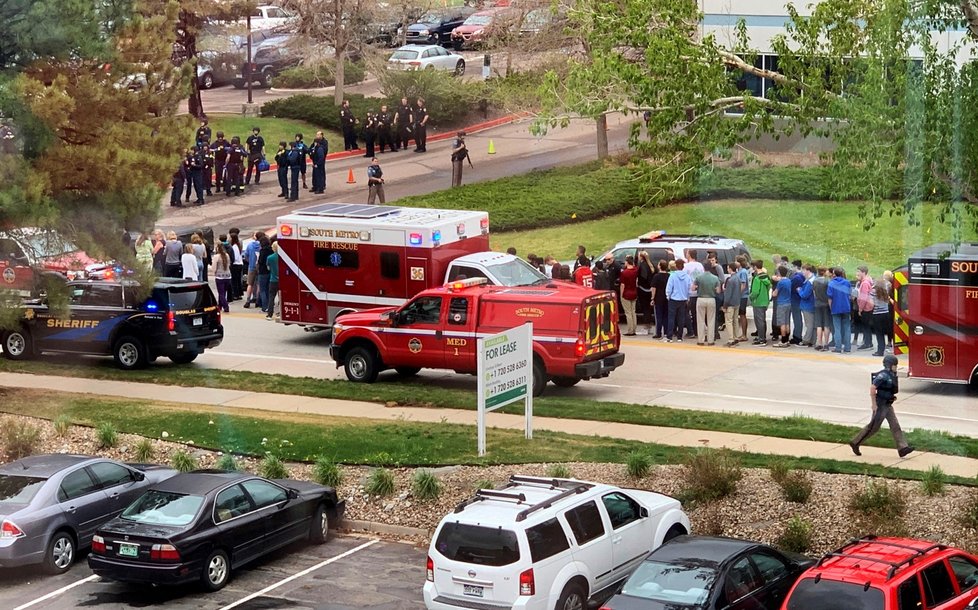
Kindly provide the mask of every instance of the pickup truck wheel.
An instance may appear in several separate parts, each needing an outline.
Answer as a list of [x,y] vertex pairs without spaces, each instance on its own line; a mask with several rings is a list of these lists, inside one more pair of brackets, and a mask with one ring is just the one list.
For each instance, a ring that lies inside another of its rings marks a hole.
[[376,380],[379,370],[377,359],[374,350],[364,347],[354,347],[347,355],[345,359],[345,372],[348,379],[353,382],[362,383],[372,383]]
[[554,610],[585,610],[586,606],[585,595],[578,584],[569,584],[564,588],[558,600]]
[[263,88],[272,88],[274,75],[271,71],[265,71],[262,75],[261,80]]
[[572,387],[577,384],[580,380],[579,378],[569,377],[554,377],[552,380],[555,385],[562,388],[568,388]]
[[113,354],[116,364],[124,370],[131,370],[145,367],[147,362],[147,353],[142,341],[131,336],[124,336],[117,340],[113,348]]
[[196,359],[200,352],[192,351],[175,354],[168,357],[175,364],[188,364],[192,362]]
[[14,330],[3,333],[3,353],[5,357],[11,360],[22,360],[29,359],[33,354],[33,346],[30,334],[24,330]]
[[420,367],[395,367],[395,371],[400,375],[404,377],[412,377],[417,375],[421,371]]
[[533,396],[539,396],[543,394],[547,381],[547,377],[545,368],[540,360],[536,358],[533,359],[532,380],[532,390]]

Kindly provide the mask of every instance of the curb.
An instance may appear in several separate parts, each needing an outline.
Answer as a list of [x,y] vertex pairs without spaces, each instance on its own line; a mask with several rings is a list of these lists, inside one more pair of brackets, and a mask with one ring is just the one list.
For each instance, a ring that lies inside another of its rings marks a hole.
[[428,530],[419,528],[366,521],[349,519],[344,518],[337,526],[338,529],[354,532],[362,532],[387,535],[403,538],[427,538],[429,534]]
[[[268,92],[285,93],[298,95],[307,94],[311,94],[311,92],[322,92],[320,93],[333,92],[335,89],[335,85],[330,86],[315,88],[298,89],[280,88],[271,87],[267,89]],[[357,83],[345,83],[344,87],[352,87],[375,83],[378,79],[375,77],[371,77]]]

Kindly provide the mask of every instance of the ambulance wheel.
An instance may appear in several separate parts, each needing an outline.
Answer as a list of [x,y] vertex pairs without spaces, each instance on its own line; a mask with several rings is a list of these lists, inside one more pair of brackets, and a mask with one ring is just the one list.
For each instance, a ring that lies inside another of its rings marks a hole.
[[33,346],[30,334],[25,330],[14,330],[3,333],[3,340],[2,344],[4,356],[11,360],[23,360],[31,358],[33,354]]
[[572,387],[577,384],[580,380],[579,378],[569,377],[554,377],[552,380],[555,385],[562,388],[568,388]]
[[113,354],[116,364],[124,370],[132,370],[145,367],[147,363],[147,352],[142,342],[137,338],[130,336],[124,336],[117,340],[113,349]]
[[542,362],[538,358],[534,357],[533,361],[532,378],[532,390],[533,396],[539,396],[543,394],[547,381],[547,377],[545,368]]
[[362,383],[372,383],[376,380],[379,370],[376,353],[372,348],[358,346],[350,350],[345,359],[345,372],[348,379],[353,382]]
[[406,377],[412,377],[417,375],[421,371],[420,367],[395,367],[395,371],[401,376]]

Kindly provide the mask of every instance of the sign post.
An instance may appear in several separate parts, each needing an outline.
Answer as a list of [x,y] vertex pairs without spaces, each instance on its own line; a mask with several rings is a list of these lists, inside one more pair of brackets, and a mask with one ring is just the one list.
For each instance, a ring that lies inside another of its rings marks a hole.
[[532,343],[532,323],[527,323],[521,326],[477,340],[478,409],[477,414],[478,442],[478,453],[480,457],[486,455],[486,414],[513,402],[525,399],[525,437],[532,440],[532,360],[533,356]]

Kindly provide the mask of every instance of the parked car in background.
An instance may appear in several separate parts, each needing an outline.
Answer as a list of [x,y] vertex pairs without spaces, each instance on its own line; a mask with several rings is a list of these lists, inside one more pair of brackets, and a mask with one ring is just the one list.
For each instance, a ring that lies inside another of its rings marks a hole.
[[447,50],[439,45],[426,45],[408,44],[397,49],[388,60],[388,68],[403,70],[415,70],[428,69],[450,71],[457,76],[463,75],[465,71],[465,61],[462,56]]
[[673,234],[662,231],[653,231],[636,238],[620,242],[596,261],[610,253],[618,264],[623,265],[626,256],[632,256],[638,261],[638,251],[645,250],[654,264],[663,259],[669,261],[680,257],[685,259],[690,250],[696,250],[699,262],[704,262],[707,257],[707,251],[716,251],[718,264],[725,268],[727,264],[735,260],[738,255],[745,255],[749,263],[751,259],[750,252],[742,240],[716,235],[701,235]]
[[451,32],[465,21],[465,19],[475,12],[475,8],[460,6],[429,11],[415,23],[408,26],[406,34],[406,42],[410,44],[451,44]]
[[520,36],[526,38],[544,35],[549,35],[560,36],[567,23],[566,15],[556,12],[552,7],[542,7],[531,10],[525,14],[520,25]]
[[287,11],[275,5],[259,5],[254,7],[251,14],[251,30],[274,29],[279,29],[287,25],[296,18]]
[[345,506],[334,489],[309,482],[289,479],[269,480],[245,473],[214,470],[201,470],[176,476],[153,486],[125,509],[119,517],[99,527],[93,539],[89,565],[96,574],[106,579],[126,582],[173,585],[197,581],[207,590],[216,591],[225,586],[232,571],[253,560],[299,540],[322,544],[327,540],[329,527],[342,519]]
[[125,464],[109,459],[67,454],[48,454],[28,457],[0,466],[0,568],[38,564],[48,573],[64,573],[70,568],[80,550],[88,547],[97,528],[120,514],[123,509],[150,487],[176,474],[175,470],[159,466],[140,464]]
[[514,25],[513,19],[516,16],[512,10],[505,7],[501,7],[480,11],[472,14],[460,25],[453,29],[451,33],[451,40],[454,50],[460,50],[475,47],[493,37],[502,34],[509,27]]
[[240,62],[236,55],[230,56],[213,51],[203,51],[198,54],[197,73],[198,84],[201,89],[208,89],[231,82],[236,74],[237,68]]
[[289,45],[287,39],[279,37],[267,40],[259,46],[253,49],[251,64],[243,61],[233,80],[234,87],[240,89],[245,88],[249,79],[255,84],[265,87],[271,87],[273,78],[285,70],[299,65],[303,58]]
[[0,260],[4,261],[4,267],[26,267],[41,271],[58,273],[69,279],[83,279],[91,273],[104,267],[106,263],[97,261],[72,242],[55,230],[35,227],[24,227],[0,231]]
[[789,589],[804,571],[816,562],[811,558],[796,554],[786,554],[764,544],[736,539],[698,536],[680,536],[664,544],[652,552],[624,583],[619,593],[602,606],[602,610],[637,610],[649,608],[682,608],[686,610],[723,610],[728,609],[779,610]]

